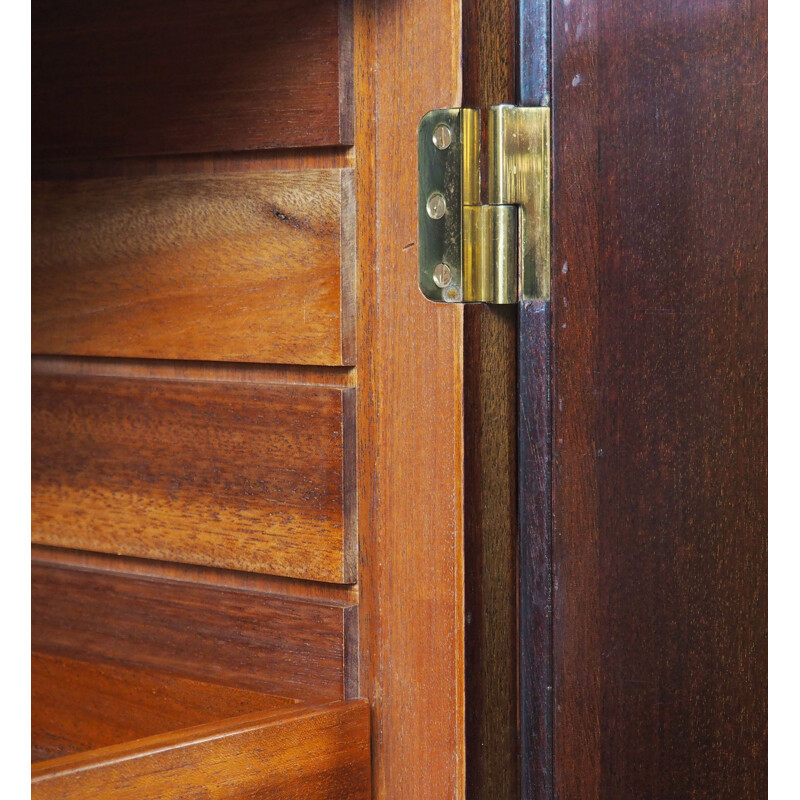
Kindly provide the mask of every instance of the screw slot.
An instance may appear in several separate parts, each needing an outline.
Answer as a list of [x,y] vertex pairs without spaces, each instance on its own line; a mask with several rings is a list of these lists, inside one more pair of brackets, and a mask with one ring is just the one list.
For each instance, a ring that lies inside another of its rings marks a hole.
[[450,128],[444,123],[440,123],[435,127],[432,138],[434,145],[440,150],[444,150],[448,148],[452,142],[452,133]]

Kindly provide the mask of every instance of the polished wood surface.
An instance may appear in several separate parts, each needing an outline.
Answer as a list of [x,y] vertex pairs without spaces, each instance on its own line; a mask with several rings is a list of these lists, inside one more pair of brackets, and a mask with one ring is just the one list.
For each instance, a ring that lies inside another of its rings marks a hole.
[[[394,5],[376,3],[361,31],[362,46],[356,52],[358,83],[357,147],[364,146],[358,194],[359,219],[372,231],[362,231],[359,250],[359,340],[358,340],[359,515],[360,515],[362,682],[372,703],[372,749],[375,799],[463,798],[465,790],[463,522],[463,309],[426,302],[417,288],[416,125],[429,109],[460,105],[461,19],[459,1],[405,0]],[[374,134],[374,164],[368,160]]]
[[[78,598],[64,621],[55,605],[62,582],[56,581],[43,592],[48,631],[72,657],[88,647],[92,658],[121,661],[144,649],[143,666],[193,678],[303,697],[333,686],[334,660],[317,654],[321,642],[311,635],[308,651],[296,648],[309,605],[327,616],[332,596],[349,598],[338,609],[342,635],[320,622],[337,663],[339,694],[368,696],[373,720],[371,743],[375,798],[465,797],[463,429],[462,309],[428,305],[416,288],[416,165],[407,155],[414,150],[417,122],[429,108],[460,104],[460,1],[432,4],[417,0],[392,5],[354,0],[356,147],[293,148],[294,140],[274,151],[99,158],[97,148],[69,161],[36,161],[35,177],[54,181],[143,180],[159,175],[256,176],[275,170],[354,168],[357,206],[357,367],[346,369],[333,363],[224,363],[208,358],[195,362],[138,357],[45,355],[34,359],[36,370],[50,377],[96,376],[151,387],[165,381],[188,385],[233,383],[246,390],[282,382],[301,393],[324,384],[355,391],[358,426],[343,446],[358,447],[359,586],[303,581],[310,575],[257,575],[229,565],[240,549],[235,541],[225,548],[227,566],[208,566],[38,546],[34,552],[55,551],[62,569],[68,556],[80,560],[82,572],[68,590]],[[291,592],[274,626],[258,616],[261,602],[272,609],[275,591]],[[111,606],[94,628],[87,622],[94,597]],[[240,420],[264,419],[265,409],[256,403],[228,426],[238,431]],[[244,467],[262,462],[252,453]],[[171,446],[164,457],[168,465],[176,448]],[[161,454],[151,469],[162,469]],[[287,646],[292,659],[280,655]],[[306,564],[297,553],[293,563]]]
[[357,649],[357,610],[352,604],[216,586],[201,582],[142,577],[115,571],[81,568],[46,560],[46,548],[36,550],[32,566],[31,633],[33,649],[42,653],[159,671],[198,680],[288,697],[338,699],[357,694],[357,672],[352,665],[353,654]]
[[766,1],[590,2],[553,5],[554,245],[552,313],[553,349],[553,499],[555,796],[564,800],[648,798],[766,798],[766,418],[767,100]]
[[[468,800],[518,800],[519,770],[517,700],[516,417],[516,307],[473,304],[464,307],[465,578],[466,641],[465,648],[466,739],[465,748],[466,788]],[[516,3],[512,0],[463,0],[463,106],[482,109],[483,151],[487,154],[486,127],[488,106],[516,101]],[[488,187],[487,157],[483,158],[482,188]]]
[[[553,800],[553,654],[552,631],[552,411],[551,370],[552,346],[550,301],[533,301],[520,303],[518,319],[519,382],[518,387],[519,419],[518,440],[519,454],[518,615],[519,659],[518,668],[519,688],[520,800]],[[518,94],[520,104],[528,106],[551,106],[551,3],[547,0],[520,0],[518,16]],[[560,221],[552,216],[551,223],[555,230]]]
[[519,520],[518,558],[519,572],[518,610],[519,672],[520,797],[524,800],[553,800],[553,683],[552,596],[553,584],[552,561],[552,480],[551,457],[552,450],[551,355],[551,310],[549,301],[521,302],[519,309]]
[[243,714],[286,707],[295,703],[293,699],[184,678],[179,676],[105,663],[94,663],[34,652],[31,661],[31,701],[32,761],[36,762],[112,745]]
[[106,800],[140,800],[144,798],[204,798],[224,800],[268,797],[277,800],[370,800],[369,711],[367,701],[353,701],[256,713],[35,764],[32,770],[32,797],[36,800],[91,797]]
[[32,393],[32,540],[38,543],[346,583],[355,579],[356,534],[352,493],[353,468],[349,446],[354,445],[351,414],[352,390],[329,387],[257,385],[216,382],[142,380],[34,374]]
[[31,549],[32,560],[44,562],[50,565],[115,573],[194,584],[200,583],[215,587],[250,590],[289,598],[296,597],[302,600],[318,600],[346,606],[358,605],[359,593],[358,584],[337,584],[234,570],[123,556],[79,550],[32,544]]
[[114,4],[95,0],[35,0],[32,9],[32,135],[34,159],[83,156],[119,156],[247,150],[255,148],[352,144],[352,13],[350,0],[268,0],[254,4],[245,0],[174,0],[166,4],[157,0],[117,0]]
[[354,363],[354,206],[352,169],[334,170],[273,170],[259,174],[179,175],[33,182],[32,196],[32,348],[35,353],[50,354],[331,365]]

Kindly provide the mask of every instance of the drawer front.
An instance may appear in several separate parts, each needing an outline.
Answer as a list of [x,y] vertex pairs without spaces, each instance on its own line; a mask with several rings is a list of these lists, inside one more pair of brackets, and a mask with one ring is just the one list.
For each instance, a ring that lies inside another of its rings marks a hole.
[[335,365],[354,363],[354,325],[353,174],[350,168],[210,176],[180,175],[69,181],[37,181],[32,186],[32,345],[34,353],[90,356]]
[[35,543],[334,582],[354,582],[356,575],[356,543],[354,497],[354,389],[297,385],[227,383],[220,381],[160,380],[34,374],[32,392],[32,538]]
[[270,591],[236,589],[195,580],[167,580],[161,577],[131,575],[123,571],[96,570],[34,559],[31,569],[31,642],[33,650],[57,656],[135,667],[260,692],[317,701],[358,695],[357,640],[357,605],[324,598],[291,597]]
[[173,0],[167,4],[160,0],[34,0],[32,8],[32,131],[34,159],[242,151],[254,149],[353,144],[353,64],[352,9],[349,0],[264,0]]

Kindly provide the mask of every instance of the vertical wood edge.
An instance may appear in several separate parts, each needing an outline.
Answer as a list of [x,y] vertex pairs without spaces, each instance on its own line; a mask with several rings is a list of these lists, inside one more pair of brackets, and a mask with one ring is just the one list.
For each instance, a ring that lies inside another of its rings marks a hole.
[[373,709],[373,755],[375,800],[388,798],[462,800],[465,793],[463,523],[463,308],[430,304],[419,293],[416,281],[417,238],[415,141],[418,122],[429,109],[460,104],[461,6],[457,0],[432,5],[422,0],[409,0],[391,7],[378,3],[376,21],[376,139],[377,183],[373,199],[376,209],[376,263],[371,273],[360,265],[360,274],[375,292],[369,321],[360,320],[359,372],[360,422],[370,427],[361,437],[368,460],[362,504],[362,514],[369,517],[368,550],[363,556],[362,625],[370,651],[365,660]]
[[355,241],[354,275],[357,291],[354,301],[356,319],[355,337],[358,354],[356,407],[357,419],[356,436],[358,461],[363,465],[361,475],[357,477],[357,524],[359,532],[358,564],[359,574],[359,604],[357,624],[358,650],[350,649],[347,657],[357,657],[358,692],[369,699],[371,723],[370,728],[370,770],[374,796],[380,800],[379,779],[383,756],[381,750],[379,700],[376,696],[373,663],[373,653],[379,642],[373,621],[373,611],[368,594],[370,561],[374,531],[374,513],[371,500],[371,487],[364,476],[368,465],[372,466],[376,449],[374,424],[371,420],[372,396],[372,378],[370,374],[370,353],[374,332],[374,316],[376,245],[375,223],[376,191],[375,163],[376,115],[375,74],[376,63],[375,0],[353,0],[354,60],[354,84],[355,200],[362,217],[354,227]]
[[[464,306],[465,513],[465,605],[467,620],[465,632],[466,734],[466,788],[468,800],[519,800],[517,577],[517,307],[479,304]],[[480,108],[484,115],[483,148],[486,144],[486,111],[491,105],[516,102],[517,64],[517,0],[462,0],[464,106]],[[487,159],[482,159],[482,184],[487,185]]]
[[[554,796],[554,761],[553,738],[554,710],[552,570],[552,343],[550,303],[546,300],[520,303],[518,327],[518,433],[519,469],[518,596],[518,652],[520,767],[520,800],[551,800]],[[551,13],[549,0],[520,0],[518,14],[517,97],[522,106],[551,106]]]
[[344,145],[353,145],[355,136],[354,81],[354,33],[353,0],[340,0],[338,29],[339,37],[339,132],[340,143]]
[[341,360],[343,365],[355,365],[357,357],[357,334],[356,329],[357,319],[357,227],[355,171],[351,168],[342,168],[340,172],[340,294],[341,320]]
[[519,0],[518,35],[520,57],[518,61],[518,94],[520,104],[524,106],[551,106],[550,6],[549,0]]
[[358,521],[357,409],[355,388],[345,388],[341,390],[342,414],[342,500],[343,504],[342,581],[349,584],[358,583],[359,544]]
[[521,800],[550,800],[553,796],[553,667],[552,644],[551,431],[550,304],[545,301],[533,301],[520,304],[519,333],[519,556],[519,675],[521,762]]
[[343,632],[344,654],[343,672],[344,676],[344,699],[350,699],[361,697],[361,684],[359,670],[360,664],[359,615],[359,605],[345,607],[343,617]]

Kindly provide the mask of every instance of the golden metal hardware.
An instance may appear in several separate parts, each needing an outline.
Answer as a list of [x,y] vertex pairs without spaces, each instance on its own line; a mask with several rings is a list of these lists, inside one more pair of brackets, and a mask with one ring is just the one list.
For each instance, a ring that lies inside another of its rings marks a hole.
[[488,205],[480,205],[480,112],[472,109],[446,109],[429,112],[421,121],[418,132],[419,180],[419,286],[426,298],[440,302],[482,302],[508,304],[521,299],[550,299],[550,114],[548,108],[522,108],[504,105],[489,109],[488,129],[489,161]]

